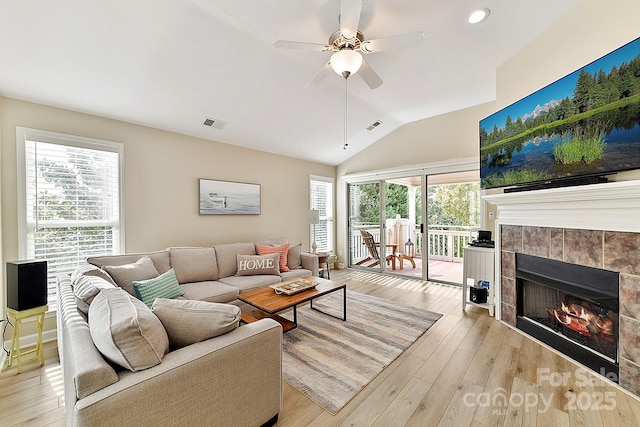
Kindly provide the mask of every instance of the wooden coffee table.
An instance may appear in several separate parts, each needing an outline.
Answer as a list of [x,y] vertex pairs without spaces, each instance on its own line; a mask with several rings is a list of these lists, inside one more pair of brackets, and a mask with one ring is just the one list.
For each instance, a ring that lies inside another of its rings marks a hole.
[[[332,317],[346,321],[346,284],[324,279],[317,277],[305,277],[319,283],[315,288],[292,295],[276,294],[273,288],[267,287],[243,293],[238,296],[238,299],[259,309],[242,315],[242,321],[246,323],[250,323],[263,318],[271,318],[279,322],[282,325],[284,333],[297,327],[297,306],[308,301],[310,304],[310,308]],[[317,298],[339,290],[343,289],[343,313],[342,317],[337,316],[319,309],[313,306],[313,300]],[[276,314],[289,308],[293,308],[293,322]],[[290,281],[293,282],[301,278],[297,278]]]

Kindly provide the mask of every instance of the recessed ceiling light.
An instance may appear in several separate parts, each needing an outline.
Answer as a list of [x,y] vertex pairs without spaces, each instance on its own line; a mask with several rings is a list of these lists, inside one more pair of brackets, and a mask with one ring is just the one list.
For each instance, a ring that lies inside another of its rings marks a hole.
[[474,11],[470,14],[467,20],[468,23],[472,24],[476,24],[481,22],[487,19],[490,13],[489,9],[487,8],[482,8]]

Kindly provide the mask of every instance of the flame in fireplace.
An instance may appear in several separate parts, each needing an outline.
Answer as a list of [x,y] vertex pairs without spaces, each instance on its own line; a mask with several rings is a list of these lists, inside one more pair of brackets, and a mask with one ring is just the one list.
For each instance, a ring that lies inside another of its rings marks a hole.
[[607,317],[593,312],[579,304],[574,303],[566,305],[562,300],[559,307],[555,307],[552,311],[555,318],[559,323],[589,338],[593,338],[599,335],[613,335],[613,321]]

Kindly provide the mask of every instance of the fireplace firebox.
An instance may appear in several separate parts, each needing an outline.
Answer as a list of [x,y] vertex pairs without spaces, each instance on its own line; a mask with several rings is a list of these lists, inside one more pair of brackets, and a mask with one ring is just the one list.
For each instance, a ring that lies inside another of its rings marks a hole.
[[518,253],[516,253],[516,327],[520,329],[597,372],[611,379],[617,379],[619,371],[618,356],[619,318],[619,273]]

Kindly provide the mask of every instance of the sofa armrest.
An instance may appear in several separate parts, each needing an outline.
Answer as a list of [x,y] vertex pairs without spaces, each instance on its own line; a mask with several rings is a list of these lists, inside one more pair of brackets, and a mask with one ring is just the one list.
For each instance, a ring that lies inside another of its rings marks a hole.
[[76,402],[72,425],[165,425],[169,424],[194,425],[210,424],[223,425],[261,425],[279,413],[282,405],[282,327],[270,318],[242,326],[229,333],[170,352],[164,358],[161,364],[140,372],[122,372],[118,382],[102,389]]
[[301,262],[302,268],[312,271],[312,276],[319,276],[319,262],[317,254],[302,252],[301,255]]

